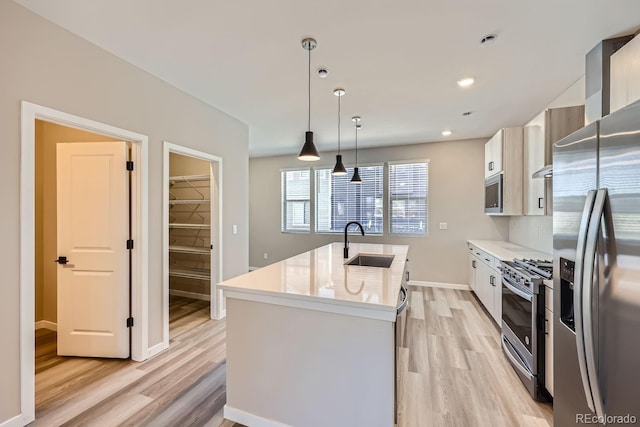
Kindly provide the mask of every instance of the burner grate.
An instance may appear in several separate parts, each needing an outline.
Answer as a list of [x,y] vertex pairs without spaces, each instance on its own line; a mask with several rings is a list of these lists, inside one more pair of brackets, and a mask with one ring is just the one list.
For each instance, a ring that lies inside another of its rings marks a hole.
[[522,259],[514,259],[515,264],[546,279],[551,279],[553,274],[552,272],[553,268],[552,265],[552,261],[544,260]]

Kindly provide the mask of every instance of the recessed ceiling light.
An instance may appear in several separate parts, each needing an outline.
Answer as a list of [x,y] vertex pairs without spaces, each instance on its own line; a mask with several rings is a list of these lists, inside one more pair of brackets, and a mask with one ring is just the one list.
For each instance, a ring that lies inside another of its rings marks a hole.
[[474,79],[469,77],[470,78],[464,78],[460,80],[457,81],[457,84],[461,87],[466,87],[470,86],[474,83]]
[[482,47],[484,47],[494,43],[497,38],[497,35],[493,34],[488,34],[481,39],[480,43]]
[[323,67],[321,67],[317,69],[317,73],[320,78],[324,78],[328,76],[329,72],[329,70]]
[[466,112],[465,112],[461,115],[466,116],[470,116],[472,113],[472,111],[468,111]]
[[444,130],[443,132],[442,130],[442,135],[445,136],[449,136],[453,133],[449,130]]

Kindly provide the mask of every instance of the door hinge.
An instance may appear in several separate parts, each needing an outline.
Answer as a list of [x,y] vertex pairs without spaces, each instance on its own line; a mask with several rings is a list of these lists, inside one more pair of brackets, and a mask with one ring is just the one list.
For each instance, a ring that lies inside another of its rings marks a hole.
[[134,319],[133,317],[129,317],[128,319],[127,317],[126,323],[127,327],[133,327],[134,325]]
[[129,171],[133,171],[134,169],[134,162],[132,161],[127,161],[126,164],[126,170]]
[[130,240],[127,240],[126,247],[129,251],[130,250],[134,249],[134,241],[132,239],[128,239]]

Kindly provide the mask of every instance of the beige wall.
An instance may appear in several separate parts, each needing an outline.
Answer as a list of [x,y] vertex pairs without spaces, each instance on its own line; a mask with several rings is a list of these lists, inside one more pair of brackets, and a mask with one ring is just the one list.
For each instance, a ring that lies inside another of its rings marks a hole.
[[56,163],[56,143],[91,142],[114,141],[113,138],[38,120],[36,120],[36,198],[35,202],[36,220],[36,319],[57,323],[57,265],[52,261],[58,257],[57,248],[57,206]]
[[[508,219],[491,217],[484,214],[483,186],[484,180],[483,164],[485,139],[442,142],[359,150],[358,155],[360,164],[418,159],[429,159],[429,200],[428,237],[364,237],[351,235],[350,240],[356,242],[375,242],[405,244],[410,245],[410,268],[412,280],[454,283],[462,284],[467,283],[467,259],[466,240],[471,239],[495,239],[508,240]],[[280,168],[304,167],[310,164],[297,160],[295,155],[250,159],[250,265],[259,267],[334,241],[343,241],[343,235],[280,233]],[[322,160],[313,166],[330,166],[335,153],[322,153]],[[344,151],[345,165],[350,166],[354,157],[352,151]],[[448,222],[448,230],[439,230],[439,222]],[[265,252],[269,254],[269,260],[262,259]]]
[[[512,242],[550,254],[553,252],[553,225],[552,216],[521,216],[519,217],[511,217],[509,225],[509,237]],[[558,108],[585,104],[585,78],[583,76],[574,83],[545,107],[541,111],[551,108]],[[531,120],[524,126],[536,125],[540,120],[544,120],[542,116],[538,115]]]
[[[248,127],[230,116],[170,86],[164,82],[32,13],[10,1],[0,1],[0,51],[2,55],[0,103],[0,144],[2,148],[0,159],[0,198],[2,205],[0,212],[0,257],[4,264],[0,289],[0,341],[3,347],[0,357],[0,423],[20,413],[19,391],[19,320],[20,306],[19,289],[20,189],[20,102],[24,100],[143,134],[149,136],[149,312],[150,328],[148,340],[150,346],[160,343],[162,338],[162,291],[162,141],[166,140],[223,157],[224,185],[223,217],[224,221],[224,277],[229,278],[248,270]],[[238,224],[238,235],[231,234],[231,224]]]

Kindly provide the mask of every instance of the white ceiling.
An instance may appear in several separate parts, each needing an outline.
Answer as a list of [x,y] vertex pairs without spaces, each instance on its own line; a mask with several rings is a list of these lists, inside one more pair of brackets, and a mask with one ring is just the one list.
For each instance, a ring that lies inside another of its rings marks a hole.
[[[312,54],[312,72],[321,65],[331,70],[327,79],[312,76],[312,126],[319,151],[329,151],[337,149],[337,100],[332,89],[343,86],[347,93],[342,99],[342,148],[353,146],[352,115],[362,115],[364,128],[359,140],[359,147],[400,144],[491,136],[499,127],[523,125],[584,73],[584,55],[602,39],[630,33],[640,28],[640,2],[636,0],[341,0],[271,0],[267,1],[177,0],[14,0],[38,14],[250,125],[250,152],[252,156],[297,153],[302,145],[307,117],[307,53],[300,45],[301,38],[311,35],[319,42]],[[461,90],[455,82],[463,76],[474,76],[476,85]],[[492,46],[480,47],[480,38],[492,32],[500,36]],[[444,128],[453,130],[451,137],[440,136]],[[474,111],[470,117],[461,117],[464,111]]]

